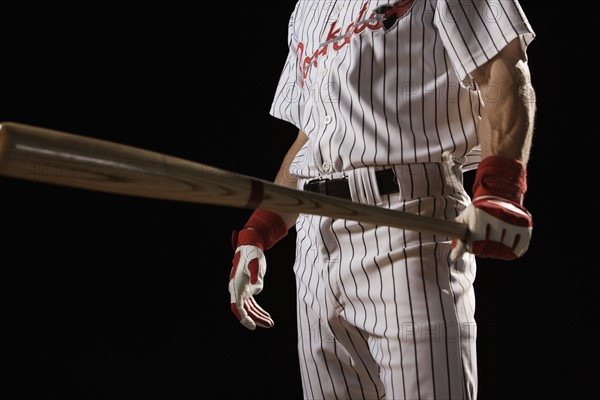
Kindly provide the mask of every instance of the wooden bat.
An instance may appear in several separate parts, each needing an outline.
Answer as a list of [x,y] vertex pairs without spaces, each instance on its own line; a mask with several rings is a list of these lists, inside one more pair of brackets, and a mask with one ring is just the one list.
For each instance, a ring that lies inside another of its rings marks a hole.
[[406,213],[358,203],[343,199],[281,186],[268,181],[167,155],[117,143],[14,122],[0,123],[0,175],[32,181],[124,195],[252,209],[259,207],[275,211],[312,214],[444,235],[455,238],[465,239],[468,231],[466,224]]

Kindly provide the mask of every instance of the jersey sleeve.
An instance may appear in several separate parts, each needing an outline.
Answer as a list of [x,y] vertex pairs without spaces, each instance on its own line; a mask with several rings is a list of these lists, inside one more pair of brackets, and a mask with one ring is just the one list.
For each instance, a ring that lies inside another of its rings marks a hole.
[[301,88],[300,83],[298,57],[297,53],[298,49],[298,40],[295,31],[295,26],[296,16],[300,2],[298,2],[289,20],[288,33],[288,53],[276,89],[269,113],[273,116],[288,122],[298,127],[300,126],[300,106]]
[[460,81],[467,86],[471,86],[470,74],[477,68],[485,63],[498,54],[501,49],[515,38],[520,37],[524,50],[534,38],[535,34],[520,5],[517,0],[437,0],[435,15],[435,22],[445,47]]

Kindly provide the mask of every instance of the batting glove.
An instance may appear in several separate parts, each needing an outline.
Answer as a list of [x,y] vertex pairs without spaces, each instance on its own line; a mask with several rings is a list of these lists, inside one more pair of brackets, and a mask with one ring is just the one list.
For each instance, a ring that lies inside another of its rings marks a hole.
[[267,263],[263,252],[270,248],[277,242],[287,235],[287,227],[281,217],[274,212],[257,208],[241,231],[234,231],[232,237],[232,244],[235,250],[229,281],[229,288],[231,303],[231,309],[233,313],[244,327],[253,330],[258,326],[264,328],[269,328],[273,326],[274,322],[269,314],[256,303],[254,296],[260,293],[263,288]]
[[457,239],[452,242],[453,249],[450,255],[452,261],[458,260],[466,251],[483,258],[490,258],[506,260],[516,259],[526,253],[532,234],[532,215],[522,206],[523,196],[526,190],[526,172],[523,163],[517,160],[496,156],[489,156],[482,160],[477,170],[473,188],[473,201],[455,220],[468,225],[468,232],[466,240]]

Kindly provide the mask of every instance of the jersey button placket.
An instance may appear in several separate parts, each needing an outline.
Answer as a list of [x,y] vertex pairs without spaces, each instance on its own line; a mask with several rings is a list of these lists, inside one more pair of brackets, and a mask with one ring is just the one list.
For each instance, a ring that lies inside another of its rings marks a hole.
[[[327,88],[327,83],[329,74],[328,68],[327,68],[329,55],[324,55],[319,61],[319,70],[317,74],[315,87],[313,89],[316,102],[316,108],[319,114],[320,127],[319,128],[321,137],[328,135],[329,130],[334,129],[331,125],[334,121],[334,116],[326,108],[326,97],[323,92],[324,88]],[[332,162],[321,158],[320,149],[317,145],[315,148],[315,160],[320,160],[320,169],[322,174],[330,174],[335,171]]]

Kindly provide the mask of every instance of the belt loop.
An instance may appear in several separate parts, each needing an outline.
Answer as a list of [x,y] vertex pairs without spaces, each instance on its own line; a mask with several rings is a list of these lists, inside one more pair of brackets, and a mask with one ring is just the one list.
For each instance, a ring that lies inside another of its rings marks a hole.
[[329,193],[328,192],[328,183],[329,179],[323,179],[318,181],[317,180],[318,188],[318,193],[325,194]]
[[353,201],[360,203],[373,205],[380,201],[379,191],[377,186],[377,182],[375,174],[375,168],[360,168],[349,171],[349,184],[350,191]]

